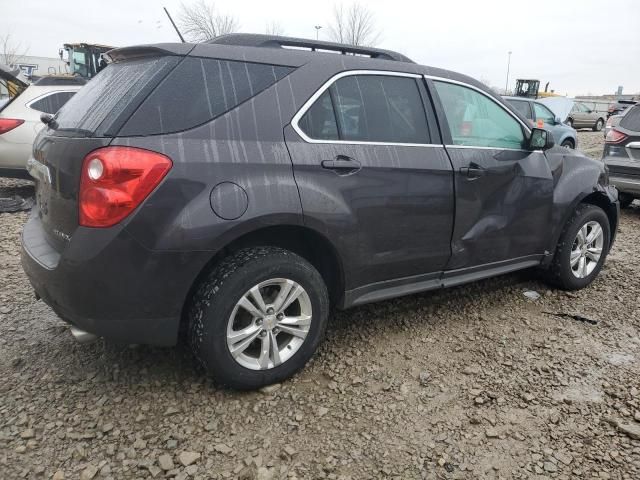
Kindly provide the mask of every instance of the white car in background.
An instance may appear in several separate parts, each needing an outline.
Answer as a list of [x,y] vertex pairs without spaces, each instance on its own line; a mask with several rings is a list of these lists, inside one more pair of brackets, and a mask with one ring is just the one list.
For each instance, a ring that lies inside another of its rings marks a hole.
[[62,76],[51,76],[43,77],[30,84],[26,83],[25,79],[16,72],[0,66],[0,84],[6,95],[0,98],[0,177],[9,177],[30,179],[25,167],[28,159],[31,155],[32,145],[37,134],[44,125],[40,119],[42,113],[54,114],[87,82],[80,77]]

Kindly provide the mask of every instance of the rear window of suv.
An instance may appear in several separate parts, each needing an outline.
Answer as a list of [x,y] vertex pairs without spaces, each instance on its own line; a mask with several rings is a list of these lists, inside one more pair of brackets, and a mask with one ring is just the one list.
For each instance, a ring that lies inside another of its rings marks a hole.
[[68,101],[59,111],[55,118],[55,129],[59,132],[68,132],[81,134],[85,136],[93,136],[112,135],[114,128],[121,124],[122,120],[130,115],[139,103],[138,98],[143,97],[163,78],[171,68],[177,64],[180,58],[172,56],[151,57],[110,64]]
[[629,108],[628,112],[624,115],[620,121],[619,125],[624,128],[637,132],[640,132],[640,105],[636,105]]
[[189,129],[207,122],[238,106],[277,82],[291,72],[294,68],[275,65],[191,57],[187,57],[167,76],[137,110],[119,133],[120,136],[139,136],[172,133]]

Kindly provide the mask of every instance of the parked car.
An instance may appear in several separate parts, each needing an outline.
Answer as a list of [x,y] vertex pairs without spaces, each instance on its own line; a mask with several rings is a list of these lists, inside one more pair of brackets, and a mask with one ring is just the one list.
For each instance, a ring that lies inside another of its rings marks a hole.
[[607,135],[603,152],[603,160],[609,170],[610,183],[616,186],[619,191],[619,195],[621,207],[626,208],[636,199],[640,197],[640,105],[635,105],[626,112],[620,119],[619,124],[611,129]]
[[534,100],[520,97],[512,97],[504,96],[505,100],[530,122],[531,126],[535,126],[550,131],[553,135],[555,142],[561,146],[573,149],[577,147],[577,132],[571,127],[567,125],[546,106]]
[[611,129],[617,126],[620,122],[624,115],[630,111],[628,108],[623,110],[619,113],[615,115],[609,116],[605,125],[604,134],[605,139]]
[[55,114],[59,108],[67,102],[86,82],[82,78],[66,76],[52,76],[42,77],[33,83],[29,85],[4,68],[0,73],[0,81],[4,84],[11,82],[14,86],[14,93],[0,108],[0,175],[5,177],[30,178],[26,170],[26,164],[31,154],[32,145],[39,130],[44,127],[40,119],[41,113]]
[[592,110],[583,103],[581,102],[575,102],[566,120],[567,125],[577,129],[582,128],[590,128],[594,131],[601,131],[604,126],[606,116],[604,112],[599,112]]
[[609,105],[608,112],[608,116],[611,116],[620,114],[626,110],[630,107],[638,103],[636,100],[619,100],[614,102]]
[[111,63],[60,110],[37,137],[28,169],[36,180],[36,204],[24,228],[21,261],[37,294],[84,339],[96,335],[120,342],[173,345],[183,331],[197,359],[218,382],[239,389],[255,388],[285,379],[304,366],[321,342],[331,307],[343,308],[449,286],[537,266],[552,285],[571,290],[588,286],[599,273],[614,239],[618,221],[617,191],[608,185],[604,163],[555,145],[551,133],[530,126],[527,120],[484,85],[468,76],[416,64],[398,52],[272,36],[233,34],[200,44],[168,44],[122,48],[109,53]]

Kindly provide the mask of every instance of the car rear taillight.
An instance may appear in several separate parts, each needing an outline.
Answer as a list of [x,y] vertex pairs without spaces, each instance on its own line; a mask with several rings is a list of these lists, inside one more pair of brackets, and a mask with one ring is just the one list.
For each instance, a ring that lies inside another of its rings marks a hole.
[[12,130],[20,125],[24,123],[24,120],[20,119],[0,118],[0,134],[3,134]]
[[79,203],[79,224],[88,227],[107,227],[115,225],[129,215],[158,185],[172,167],[171,159],[160,153],[133,147],[114,146],[97,149],[91,152],[84,158],[80,182]]
[[629,137],[625,134],[613,128],[607,134],[605,138],[605,143],[613,144],[617,144],[622,142],[623,141]]

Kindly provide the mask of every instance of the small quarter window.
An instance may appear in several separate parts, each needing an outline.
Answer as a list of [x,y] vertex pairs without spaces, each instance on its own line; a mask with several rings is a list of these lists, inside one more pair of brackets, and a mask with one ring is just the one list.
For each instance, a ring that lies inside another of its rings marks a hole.
[[445,114],[454,145],[500,148],[522,149],[525,138],[521,124],[496,102],[485,95],[473,89],[459,85],[446,82],[434,81],[435,87],[444,109]]
[[56,92],[50,94],[35,101],[29,105],[30,108],[44,113],[55,114],[76,92]]
[[326,140],[338,140],[339,138],[336,118],[333,107],[333,104],[328,90],[326,90],[311,107],[299,122],[299,126],[306,135],[313,139]]

